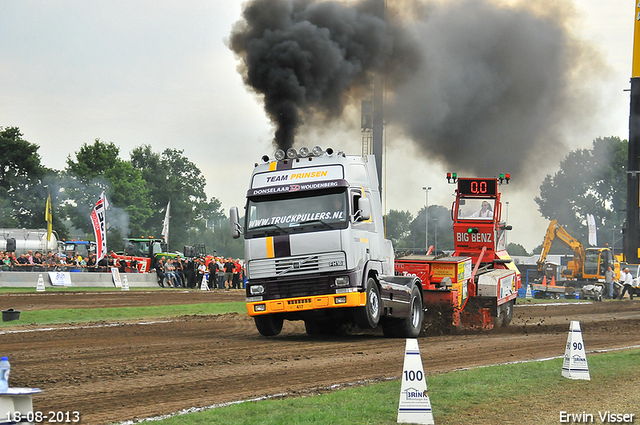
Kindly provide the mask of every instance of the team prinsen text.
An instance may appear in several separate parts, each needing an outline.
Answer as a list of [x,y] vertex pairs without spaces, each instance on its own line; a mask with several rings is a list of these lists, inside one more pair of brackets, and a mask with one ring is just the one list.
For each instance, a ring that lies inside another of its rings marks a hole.
[[290,175],[268,176],[266,180],[268,182],[285,181],[292,180],[309,178],[326,177],[328,173],[327,171],[312,171],[314,172],[294,173],[290,174]]

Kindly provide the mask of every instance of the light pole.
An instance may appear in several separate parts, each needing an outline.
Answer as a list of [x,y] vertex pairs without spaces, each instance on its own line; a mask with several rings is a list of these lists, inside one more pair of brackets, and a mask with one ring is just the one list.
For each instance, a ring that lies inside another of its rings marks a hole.
[[612,245],[611,247],[612,255],[615,255],[615,231],[618,230],[614,227],[613,226],[612,233]]
[[426,240],[425,249],[426,249],[425,253],[428,252],[429,245],[428,244],[428,211],[429,203],[428,196],[429,192],[431,189],[431,187],[424,187],[421,189],[425,190],[426,195],[425,218],[425,242]]
[[[509,221],[508,215],[509,213],[509,202],[507,201],[505,202],[506,206],[506,225],[508,225]],[[508,232],[505,231],[505,249],[508,245],[508,240],[507,242]]]
[[437,219],[433,219],[434,223],[435,235],[434,254],[438,255],[437,254],[437,238],[438,232],[437,221],[438,221]]

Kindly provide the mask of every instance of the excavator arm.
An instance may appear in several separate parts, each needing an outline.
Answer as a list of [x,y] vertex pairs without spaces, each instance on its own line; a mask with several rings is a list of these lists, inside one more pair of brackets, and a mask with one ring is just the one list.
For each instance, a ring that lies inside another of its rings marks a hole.
[[544,263],[554,240],[557,238],[574,251],[574,262],[579,266],[580,270],[585,260],[585,250],[581,243],[573,237],[561,226],[559,224],[557,220],[552,220],[548,227],[543,244],[540,258],[537,262],[539,272],[543,269]]

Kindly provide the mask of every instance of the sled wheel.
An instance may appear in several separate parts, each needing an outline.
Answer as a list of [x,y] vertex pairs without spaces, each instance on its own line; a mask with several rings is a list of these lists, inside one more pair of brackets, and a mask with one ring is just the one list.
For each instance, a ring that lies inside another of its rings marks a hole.
[[510,323],[513,317],[513,310],[515,301],[513,300],[503,304],[503,317],[502,315],[503,322],[503,326],[508,326]]

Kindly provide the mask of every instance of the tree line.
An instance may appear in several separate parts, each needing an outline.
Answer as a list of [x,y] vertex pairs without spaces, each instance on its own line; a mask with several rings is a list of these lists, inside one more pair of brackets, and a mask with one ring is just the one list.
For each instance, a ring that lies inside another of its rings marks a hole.
[[[160,236],[167,204],[171,199],[171,215],[169,241],[173,250],[181,250],[184,245],[204,243],[210,253],[215,249],[220,256],[243,257],[242,241],[231,238],[227,220],[219,200],[214,197],[208,199],[204,189],[207,182],[198,167],[184,155],[183,150],[172,149],[156,152],[148,145],[135,146],[127,160],[120,159],[120,149],[113,143],[97,139],[91,144],[86,143],[72,155],[68,156],[64,170],[50,169],[42,165],[38,145],[25,141],[18,127],[0,127],[0,227],[43,228],[45,201],[50,194],[53,207],[53,227],[61,238],[75,237],[94,238],[89,215],[100,193],[104,191],[110,204],[108,212],[108,249],[116,251],[122,250],[122,237]],[[621,247],[621,232],[626,216],[626,181],[628,142],[617,137],[595,138],[590,149],[575,149],[562,160],[556,173],[545,177],[535,198],[541,216],[549,220],[557,219],[568,232],[586,246],[588,239],[586,215],[593,214],[596,218],[599,246],[615,243]],[[450,208],[431,204],[414,215],[408,211],[390,210],[385,217],[386,237],[392,240],[397,251],[417,251],[425,249],[427,225],[429,245],[434,245],[438,251],[452,250],[454,246]],[[507,250],[513,255],[530,255],[522,245],[510,243]],[[561,253],[568,251],[560,244],[554,244],[554,251]],[[544,235],[540,235],[540,244],[532,253],[539,253]]]
[[242,241],[233,240],[220,201],[214,197],[208,198],[205,192],[206,180],[197,166],[185,156],[182,149],[166,149],[161,152],[153,151],[150,145],[137,146],[130,153],[129,159],[120,159],[120,148],[112,142],[105,142],[97,139],[91,144],[85,143],[75,154],[67,156],[64,170],[49,169],[42,164],[38,145],[25,141],[18,127],[0,127],[0,228],[45,228],[44,216],[45,200],[51,195],[53,215],[53,228],[60,238],[79,238],[93,240],[93,230],[90,220],[90,212],[103,191],[110,205],[107,211],[107,246],[109,250],[123,251],[122,237],[160,236],[168,202],[171,200],[169,236],[171,251],[181,251],[184,245],[204,243],[210,254],[214,249],[219,256],[243,257]]

